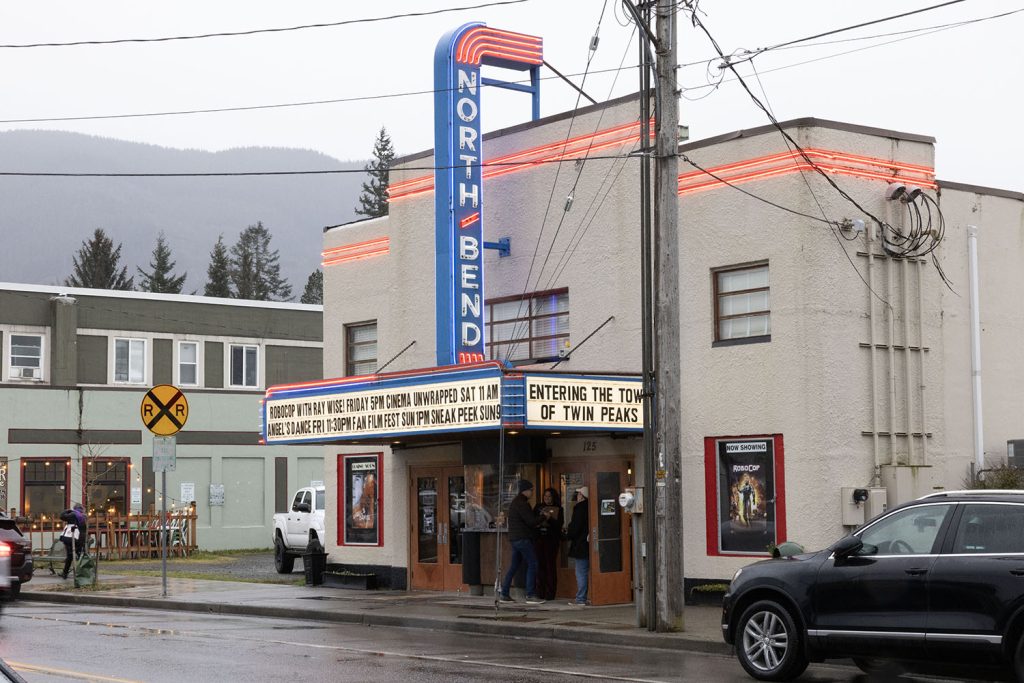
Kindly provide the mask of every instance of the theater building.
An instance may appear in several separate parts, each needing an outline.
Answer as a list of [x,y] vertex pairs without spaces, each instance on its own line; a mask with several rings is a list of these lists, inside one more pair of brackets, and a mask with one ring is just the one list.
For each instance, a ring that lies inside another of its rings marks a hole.
[[[263,414],[267,443],[324,443],[330,562],[369,569],[390,586],[459,591],[493,584],[499,515],[520,477],[559,491],[568,517],[572,491],[585,484],[591,492],[591,598],[596,604],[631,601],[639,550],[632,512],[617,504],[618,494],[641,482],[639,164],[628,155],[640,146],[639,102],[635,95],[480,135],[479,67],[508,66],[507,33],[469,24],[448,35],[439,46],[437,85],[452,84],[437,101],[437,148],[395,160],[389,216],[324,229],[324,378],[336,378],[269,388]],[[682,426],[681,486],[686,524],[678,533],[688,583],[723,579],[785,539],[820,548],[873,513],[940,488],[961,488],[975,459],[972,419],[971,282],[979,288],[985,462],[1005,459],[1007,442],[1021,435],[1023,367],[1015,350],[1024,320],[1021,312],[1024,194],[936,180],[934,138],[807,117],[780,124],[806,152],[805,158],[771,125],[685,143],[679,150],[703,170],[682,163],[679,175]],[[871,217],[936,244],[932,254],[900,251],[897,232],[879,229]],[[558,592],[569,597],[576,586],[563,547]],[[969,268],[969,225],[979,250],[976,279]],[[819,168],[861,206],[853,206],[813,168]],[[854,502],[853,489],[866,489],[867,501]]]

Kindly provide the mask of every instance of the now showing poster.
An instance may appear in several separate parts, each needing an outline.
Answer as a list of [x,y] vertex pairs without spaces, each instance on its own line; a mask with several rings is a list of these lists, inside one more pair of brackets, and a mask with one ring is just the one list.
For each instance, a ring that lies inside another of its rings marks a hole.
[[379,453],[370,455],[344,455],[343,481],[344,505],[343,544],[348,545],[380,545],[382,528],[380,503],[381,495],[381,461]]
[[719,513],[719,550],[723,552],[765,555],[771,545],[776,543],[774,445],[772,438],[765,439],[721,440],[717,442],[718,503]]

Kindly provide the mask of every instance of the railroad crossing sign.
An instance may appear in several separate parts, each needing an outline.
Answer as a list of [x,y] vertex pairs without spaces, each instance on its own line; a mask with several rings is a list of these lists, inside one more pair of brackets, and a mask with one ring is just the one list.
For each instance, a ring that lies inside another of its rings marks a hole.
[[184,425],[188,417],[188,403],[183,393],[176,386],[163,384],[155,386],[147,392],[141,403],[140,412],[143,423],[149,431],[158,436],[169,436],[178,432]]

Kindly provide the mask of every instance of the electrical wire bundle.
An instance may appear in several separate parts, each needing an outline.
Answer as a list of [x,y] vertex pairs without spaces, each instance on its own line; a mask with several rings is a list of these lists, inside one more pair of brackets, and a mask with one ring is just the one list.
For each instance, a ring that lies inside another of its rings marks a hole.
[[901,202],[908,213],[904,229],[883,222],[882,242],[886,253],[896,257],[923,257],[932,253],[942,241],[945,229],[945,220],[940,208],[935,200],[919,188],[900,185],[891,185],[887,195],[888,199]]

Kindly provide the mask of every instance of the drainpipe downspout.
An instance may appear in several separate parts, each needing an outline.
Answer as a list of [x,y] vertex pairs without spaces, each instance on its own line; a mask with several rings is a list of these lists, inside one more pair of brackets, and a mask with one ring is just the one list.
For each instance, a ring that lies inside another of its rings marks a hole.
[[981,381],[981,357],[979,287],[979,280],[977,250],[977,226],[967,225],[970,292],[971,363],[973,410],[974,453],[976,472],[985,468],[984,455]]

